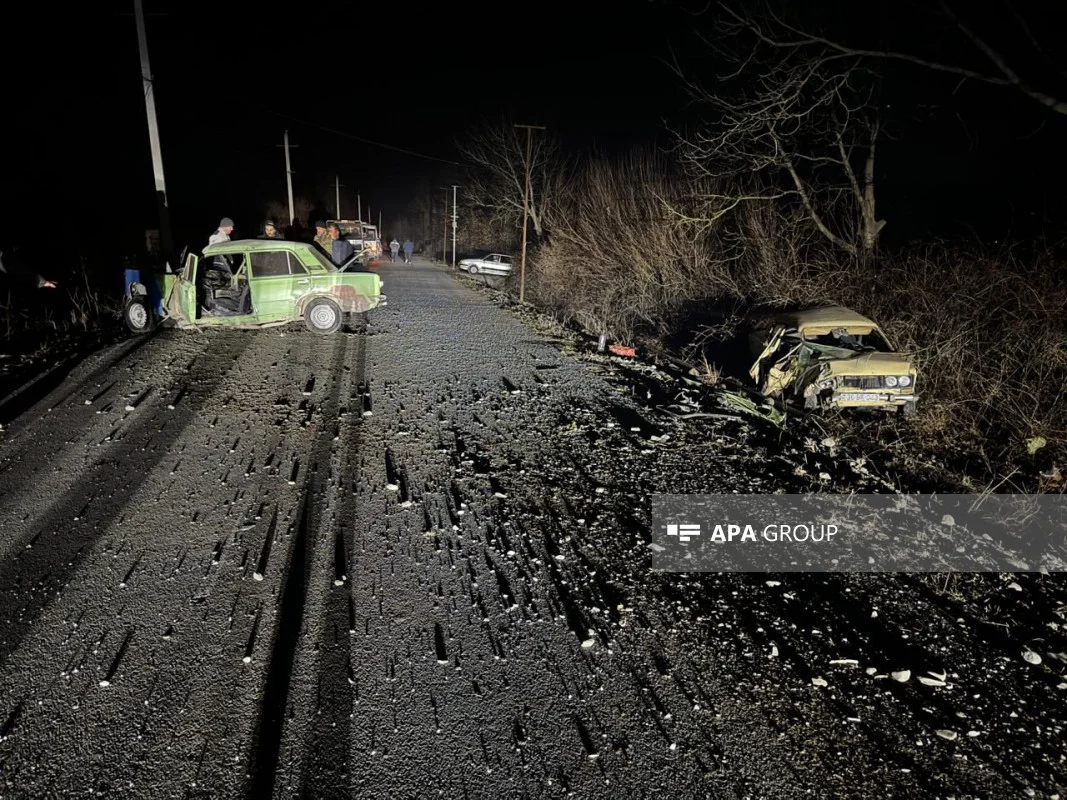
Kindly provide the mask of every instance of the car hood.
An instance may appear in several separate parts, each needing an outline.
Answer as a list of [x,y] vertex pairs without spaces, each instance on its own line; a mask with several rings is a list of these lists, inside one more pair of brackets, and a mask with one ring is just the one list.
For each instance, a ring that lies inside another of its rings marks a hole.
[[900,353],[872,352],[864,352],[845,358],[829,358],[824,362],[828,375],[893,375],[910,374],[915,371],[910,359],[906,354]]

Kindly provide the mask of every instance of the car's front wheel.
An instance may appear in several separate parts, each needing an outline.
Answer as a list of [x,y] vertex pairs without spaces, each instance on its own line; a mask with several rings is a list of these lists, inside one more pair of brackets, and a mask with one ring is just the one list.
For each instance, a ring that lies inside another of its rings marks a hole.
[[147,299],[144,295],[135,295],[128,300],[124,309],[124,319],[129,330],[136,334],[144,334],[149,332],[154,328],[156,320],[153,311],[149,307]]
[[478,270],[477,266],[472,264],[467,269],[468,272],[473,275],[477,274]]
[[305,323],[308,330],[315,333],[325,335],[334,333],[340,329],[344,320],[340,309],[334,301],[324,297],[320,297],[313,300],[307,307],[304,314]]

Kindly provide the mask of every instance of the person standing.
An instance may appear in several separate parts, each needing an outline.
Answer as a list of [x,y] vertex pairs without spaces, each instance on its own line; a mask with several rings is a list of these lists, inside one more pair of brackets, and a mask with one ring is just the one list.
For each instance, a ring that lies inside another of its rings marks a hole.
[[313,241],[317,245],[328,255],[332,253],[332,239],[324,221],[320,220],[315,222],[316,234]]
[[406,239],[403,245],[403,249],[405,261],[406,264],[410,264],[412,256],[414,249],[414,243],[410,239]]
[[335,224],[331,224],[329,228],[329,235],[332,241],[331,248],[331,260],[339,267],[343,265],[354,256],[355,252],[352,244],[342,237],[339,227]]
[[394,238],[390,243],[391,259],[392,262],[395,262],[399,253],[400,245],[398,241]]
[[224,217],[220,222],[218,227],[214,233],[209,236],[208,246],[219,243],[231,241],[231,235],[234,229],[234,223],[232,219],[228,217]]
[[264,224],[264,232],[256,238],[263,239],[281,239],[283,238],[278,230],[276,225],[273,220],[267,220]]

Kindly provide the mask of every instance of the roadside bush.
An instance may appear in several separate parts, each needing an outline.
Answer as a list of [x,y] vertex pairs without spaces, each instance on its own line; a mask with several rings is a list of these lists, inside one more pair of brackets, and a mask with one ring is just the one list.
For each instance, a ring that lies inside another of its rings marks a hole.
[[916,353],[920,372],[918,384],[923,412],[913,423],[923,435],[951,445],[972,448],[985,457],[990,472],[994,473],[1043,441],[1049,448],[1062,451],[1067,442],[1067,282],[1064,267],[1047,258],[1028,265],[1019,263],[1011,256],[933,243],[920,250],[885,257],[868,268],[849,270],[850,280],[828,289],[827,299],[843,302],[880,321],[899,348]]
[[664,159],[643,151],[617,161],[597,157],[576,173],[552,215],[549,241],[537,251],[530,273],[528,287],[531,298],[592,332],[608,332],[620,340],[631,340],[638,331],[660,330],[673,311],[687,300],[728,291],[728,273],[716,257],[715,232],[678,224],[676,212],[687,205],[687,186]]

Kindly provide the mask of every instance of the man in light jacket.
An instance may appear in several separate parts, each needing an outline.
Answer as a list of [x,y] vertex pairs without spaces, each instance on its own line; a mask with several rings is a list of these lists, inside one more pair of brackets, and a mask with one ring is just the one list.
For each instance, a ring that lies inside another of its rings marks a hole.
[[208,246],[215,244],[226,242],[231,240],[231,235],[234,229],[234,223],[232,219],[228,217],[223,217],[219,225],[214,233],[209,236]]

